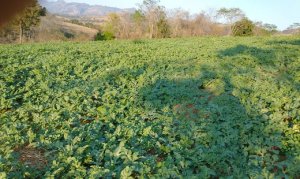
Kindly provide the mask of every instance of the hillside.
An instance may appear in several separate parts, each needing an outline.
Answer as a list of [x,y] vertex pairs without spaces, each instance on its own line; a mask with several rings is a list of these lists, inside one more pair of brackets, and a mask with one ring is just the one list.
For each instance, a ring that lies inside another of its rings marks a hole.
[[49,12],[55,14],[73,17],[95,17],[104,16],[108,14],[113,12],[117,13],[126,12],[131,12],[135,10],[133,9],[123,9],[98,5],[91,5],[84,3],[79,3],[71,2],[73,3],[68,3],[63,0],[52,1],[46,0],[39,0],[40,4],[44,7],[46,7]]
[[[63,41],[87,41],[94,40],[95,35],[98,33],[101,22],[99,20],[98,24],[94,23],[90,23],[90,21],[85,22],[83,21],[75,20],[71,18],[64,17],[48,13],[46,16],[40,17],[40,22],[38,26],[32,28],[30,32],[31,36],[24,38],[24,42],[40,42]],[[9,43],[17,43],[19,39],[19,32],[18,26],[8,26],[0,30],[0,43],[6,44]]]
[[62,17],[55,15],[48,14],[46,17],[41,17],[41,21],[40,25],[36,28],[36,34],[35,41],[39,41],[43,42],[47,41],[68,40],[76,40],[80,41],[89,40],[93,40],[94,36],[97,34],[98,30],[84,26],[76,24],[70,22],[70,19],[63,17]]
[[91,42],[81,43],[76,42],[15,45],[0,45],[0,178],[146,178],[299,178],[300,167],[300,80],[299,72],[300,66],[300,39],[295,37],[248,37],[243,38],[221,37],[207,37],[203,38],[192,38],[149,40]]

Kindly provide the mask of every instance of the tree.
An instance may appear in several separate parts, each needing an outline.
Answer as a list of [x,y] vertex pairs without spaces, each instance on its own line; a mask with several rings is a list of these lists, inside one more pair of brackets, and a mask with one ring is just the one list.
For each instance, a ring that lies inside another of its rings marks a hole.
[[158,20],[157,15],[157,10],[159,9],[158,2],[159,4],[159,0],[143,0],[143,2],[140,6],[140,10],[144,15],[147,21],[148,25],[149,34],[149,38],[153,38],[154,36],[155,27]]
[[300,23],[296,23],[292,24],[289,28],[288,26],[288,30],[294,30],[295,32],[295,34],[299,34],[300,36]]
[[139,30],[138,29],[132,30],[135,28],[132,17],[132,14],[125,12],[121,14],[120,15],[120,22],[119,26],[120,26],[119,30],[120,32],[118,33],[120,38],[127,39],[131,38],[137,33],[135,32]]
[[158,32],[157,33],[157,37],[161,38],[165,38],[170,37],[170,27],[166,18],[164,14],[159,20],[157,23]]
[[144,25],[145,17],[143,13],[139,10],[136,10],[134,14],[132,14],[132,19],[134,24],[135,34],[135,38],[138,37],[138,38],[142,37],[144,30]]
[[287,28],[288,30],[299,29],[300,27],[300,23],[295,23],[291,25]]
[[207,35],[211,33],[211,26],[212,24],[208,17],[206,16],[204,12],[200,12],[202,13],[197,14],[194,20],[194,35],[200,36],[198,35]]
[[[158,3],[161,2],[158,0],[144,0],[142,4],[140,6],[140,12],[142,12],[145,17],[146,20],[148,25],[147,26],[149,33],[149,38],[153,38],[158,37],[160,36],[162,31],[159,30],[162,30],[166,32],[169,30],[165,29],[168,27],[167,22],[168,24],[167,19],[164,7],[159,5]],[[163,28],[162,29],[158,29],[161,28]]]
[[10,22],[7,23],[3,26],[0,28],[0,43],[11,43],[16,41],[18,37],[18,28],[14,23]]
[[40,14],[38,15],[42,16],[46,16],[47,15],[47,11],[46,7],[42,7],[41,11],[40,9]]
[[189,12],[181,9],[175,9],[175,10],[171,12],[170,18],[169,21],[170,29],[172,29],[172,37],[177,37],[190,36],[191,34],[190,27],[191,23],[190,20],[190,16]]
[[133,14],[132,17],[135,23],[139,24],[142,23],[142,22],[145,18],[143,14],[140,10],[136,10]]
[[[29,4],[33,2],[35,0],[9,0],[7,1],[1,1],[0,16],[0,26],[1,28],[11,21],[16,15],[17,14],[25,9],[28,5]],[[4,28],[6,28],[5,26]]]
[[295,23],[291,25],[286,29],[292,32],[292,34],[295,34],[300,35],[300,23]]
[[246,17],[244,12],[241,9],[237,8],[222,8],[217,11],[217,17],[219,17],[220,19],[220,17],[225,19],[226,20],[228,24],[232,24],[235,23],[235,22],[245,18]]
[[232,27],[232,32],[234,36],[250,36],[254,34],[254,27],[255,27],[252,21],[251,21],[246,18],[243,19],[235,23]]
[[269,33],[273,33],[277,32],[277,26],[273,24],[266,23],[264,24],[263,24],[262,28],[269,32]]
[[1,41],[4,42],[15,42],[19,37],[19,42],[22,43],[24,37],[30,38],[33,37],[34,33],[34,27],[38,25],[40,21],[40,16],[45,16],[46,14],[46,8],[42,8],[38,3],[37,0],[32,0],[28,1],[26,2],[32,2],[28,4],[27,5],[22,12],[20,12],[12,19],[2,27],[1,28],[0,33]]
[[120,26],[120,16],[118,14],[114,13],[110,13],[107,20],[102,27],[103,34],[109,38],[110,39],[106,39],[106,40],[110,40],[116,38],[114,37],[118,36],[120,31],[119,32]]
[[16,23],[19,27],[19,39],[20,43],[22,43],[24,34],[27,31],[31,31],[31,29],[33,26],[37,26],[40,22],[40,17],[41,15],[45,15],[45,9],[44,9],[38,4],[37,0],[34,0],[33,3],[32,3],[27,7],[25,9],[22,13],[17,15],[15,21]]
[[279,30],[277,30],[277,26],[273,24],[265,23],[264,23],[260,21],[256,22],[253,24],[255,25],[254,32],[255,35],[270,35],[275,33]]

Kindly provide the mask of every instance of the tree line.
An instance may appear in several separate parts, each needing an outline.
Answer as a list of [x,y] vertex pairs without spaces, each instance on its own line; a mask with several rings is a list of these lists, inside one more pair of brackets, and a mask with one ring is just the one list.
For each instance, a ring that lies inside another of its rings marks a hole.
[[168,12],[165,7],[160,5],[158,0],[144,0],[142,4],[140,4],[138,9],[133,13],[126,13],[120,14],[112,13],[107,16],[106,22],[102,25],[101,30],[96,37],[97,40],[107,40],[115,38],[122,39],[149,38],[187,37],[208,35],[215,36],[234,35],[238,36],[255,35],[269,35],[277,32],[277,28],[276,25],[270,24],[265,24],[261,22],[253,22],[249,20],[241,9],[237,8],[222,8],[216,11],[208,12],[202,12],[198,14],[192,15],[187,11],[180,9],[176,9]]
[[[191,14],[187,11],[181,9],[167,10],[164,6],[160,5],[160,0],[143,0],[134,13],[120,13],[122,14],[112,13],[107,16],[105,21],[99,28],[99,33],[95,36],[94,40],[129,39],[152,38],[165,38],[182,37],[205,36],[220,36],[231,35],[238,36],[261,35],[270,35],[276,33],[277,29],[276,25],[260,22],[253,22],[249,20],[243,11],[238,8],[221,8],[217,10],[204,11],[197,14]],[[32,0],[33,3],[27,7],[24,11],[18,14],[15,18],[0,29],[0,42],[14,42],[18,41],[21,43],[25,40],[29,40],[36,36],[35,28],[40,24],[40,17],[46,15],[46,9],[40,6],[37,0]],[[289,27],[288,30],[298,29],[298,33],[300,34],[300,23],[295,23]],[[80,25],[84,25],[78,20],[73,20],[69,22]],[[87,24],[92,28],[96,28],[96,25],[92,24]]]

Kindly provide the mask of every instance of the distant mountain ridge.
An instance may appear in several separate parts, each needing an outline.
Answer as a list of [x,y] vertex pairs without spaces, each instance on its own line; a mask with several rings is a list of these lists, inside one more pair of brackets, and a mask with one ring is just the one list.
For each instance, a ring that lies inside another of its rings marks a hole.
[[87,17],[104,16],[110,13],[111,13],[134,12],[135,8],[123,9],[99,5],[90,5],[86,3],[79,3],[73,2],[69,3],[64,1],[64,0],[51,1],[47,0],[39,0],[40,4],[47,9],[50,13],[67,16],[82,17],[82,16]]

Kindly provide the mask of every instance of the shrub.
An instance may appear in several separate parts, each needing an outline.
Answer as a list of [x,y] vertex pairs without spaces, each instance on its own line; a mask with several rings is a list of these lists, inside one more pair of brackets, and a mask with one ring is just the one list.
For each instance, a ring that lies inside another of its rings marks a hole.
[[68,39],[72,39],[76,36],[72,33],[68,32],[64,32],[64,37]]
[[111,40],[115,39],[115,37],[113,33],[109,32],[106,31],[102,33],[102,32],[99,31],[95,36],[94,39],[96,41]]
[[255,26],[252,21],[249,20],[245,18],[235,23],[232,27],[232,32],[233,36],[250,36],[254,34],[254,28]]
[[104,35],[100,32],[99,32],[95,35],[94,40],[96,41],[100,41],[105,40],[105,39]]
[[105,40],[111,40],[115,39],[115,35],[111,32],[106,31],[104,32],[103,33],[103,34],[105,38]]

